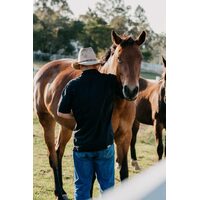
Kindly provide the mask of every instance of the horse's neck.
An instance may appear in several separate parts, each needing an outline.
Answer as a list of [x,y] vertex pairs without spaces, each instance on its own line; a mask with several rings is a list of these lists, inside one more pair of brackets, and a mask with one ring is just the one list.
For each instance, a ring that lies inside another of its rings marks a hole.
[[[101,73],[110,74],[112,74],[117,75],[117,71],[115,66],[114,68],[113,59],[111,56],[106,63],[98,69]],[[127,101],[121,98],[118,98],[115,100],[114,113],[118,113],[119,114],[123,111],[125,106],[126,106],[127,102]]]
[[164,86],[164,80],[162,78],[158,83],[158,92],[160,93],[162,89]]
[[155,88],[154,88],[152,96],[154,97],[155,104],[157,108],[157,113],[159,113],[161,108],[160,105],[161,107],[161,91],[163,87],[164,81],[161,79],[155,86]]

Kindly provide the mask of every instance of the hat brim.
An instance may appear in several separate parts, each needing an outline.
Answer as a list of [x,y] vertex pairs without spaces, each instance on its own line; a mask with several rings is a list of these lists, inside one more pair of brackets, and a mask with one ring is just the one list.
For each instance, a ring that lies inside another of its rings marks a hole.
[[91,65],[96,65],[102,63],[99,61],[83,61],[85,62],[80,62],[77,64],[82,65],[88,66]]
[[80,64],[76,61],[72,63],[72,67],[75,69],[79,70],[80,68]]

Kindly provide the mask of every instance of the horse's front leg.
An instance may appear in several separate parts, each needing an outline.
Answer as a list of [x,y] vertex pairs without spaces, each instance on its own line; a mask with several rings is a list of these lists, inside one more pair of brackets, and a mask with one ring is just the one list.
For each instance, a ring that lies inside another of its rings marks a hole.
[[120,180],[122,181],[127,178],[128,178],[129,173],[128,172],[128,164],[127,157],[128,151],[130,144],[132,135],[131,130],[129,130],[125,132],[122,129],[121,132],[120,130],[115,138],[115,142],[117,147],[117,160],[116,160],[119,165],[120,173]]
[[162,135],[163,125],[161,122],[160,124],[158,120],[155,120],[154,125],[154,129],[156,140],[157,145],[157,149],[158,159],[160,160],[162,159],[163,151],[163,146]]
[[62,173],[62,158],[64,153],[65,147],[67,143],[70,139],[72,134],[72,131],[68,129],[64,128],[66,127],[61,127],[61,128],[58,138],[56,146],[56,150],[58,162],[58,176],[59,180],[62,193],[62,196],[64,200],[67,200],[68,199],[67,194],[64,190],[63,188]]

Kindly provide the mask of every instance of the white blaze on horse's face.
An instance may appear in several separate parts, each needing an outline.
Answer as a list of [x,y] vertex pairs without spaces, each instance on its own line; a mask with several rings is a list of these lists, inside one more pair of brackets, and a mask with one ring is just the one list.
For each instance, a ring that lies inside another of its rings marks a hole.
[[117,45],[114,55],[113,54],[114,58],[115,66],[117,66],[116,70],[117,72],[116,73],[122,84],[123,88],[123,93],[124,97],[128,100],[135,100],[138,94],[139,88],[139,79],[141,64],[142,56],[139,47],[144,41],[145,39],[145,32],[143,32],[137,40],[133,40],[133,38],[131,37],[126,37],[122,38],[115,33],[112,35],[114,44]]

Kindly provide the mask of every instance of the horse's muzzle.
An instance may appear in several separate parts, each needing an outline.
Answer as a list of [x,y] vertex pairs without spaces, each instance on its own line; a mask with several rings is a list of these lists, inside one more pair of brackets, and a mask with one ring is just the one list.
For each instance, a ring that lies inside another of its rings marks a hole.
[[125,98],[126,99],[130,101],[132,101],[136,99],[139,89],[139,87],[137,86],[133,89],[131,90],[126,84],[123,88],[123,94]]

